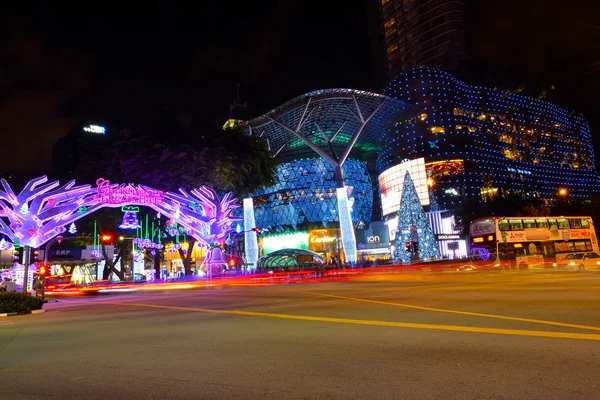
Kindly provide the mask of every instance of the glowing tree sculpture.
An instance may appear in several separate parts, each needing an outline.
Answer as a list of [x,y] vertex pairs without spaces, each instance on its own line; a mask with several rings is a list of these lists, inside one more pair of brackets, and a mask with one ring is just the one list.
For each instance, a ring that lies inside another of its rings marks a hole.
[[186,228],[186,232],[197,240],[201,245],[209,249],[212,242],[222,242],[232,230],[232,224],[242,219],[233,216],[232,211],[239,206],[236,199],[228,192],[221,201],[213,189],[205,186],[191,191],[191,195],[181,188],[180,194],[161,191],[141,185],[125,184],[113,184],[102,178],[96,180],[97,188],[90,185],[75,186],[75,180],[71,181],[61,187],[58,181],[46,184],[48,178],[44,176],[30,181],[17,196],[4,179],[0,181],[4,190],[0,192],[0,233],[8,237],[13,243],[36,248],[64,232],[75,221],[103,207],[122,207],[128,205],[145,205],[167,216]]
[[[398,222],[398,226],[396,231],[395,248],[395,259],[400,260],[405,263],[417,258],[424,260],[428,260],[440,257],[439,249],[434,237],[431,227],[419,199],[413,182],[407,170],[405,177],[401,198]],[[410,243],[410,253],[407,249],[406,243]]]

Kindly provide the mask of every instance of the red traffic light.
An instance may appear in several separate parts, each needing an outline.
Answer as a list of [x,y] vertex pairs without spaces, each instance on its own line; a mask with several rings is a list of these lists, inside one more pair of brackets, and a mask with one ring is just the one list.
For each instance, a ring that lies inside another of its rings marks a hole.
[[47,265],[42,264],[38,266],[38,275],[41,276],[47,276],[49,273],[49,269]]
[[252,230],[258,233],[259,233],[263,230],[259,227],[254,227]]
[[107,245],[107,244],[111,244],[113,243],[115,239],[115,235],[112,233],[103,233],[100,238],[101,243]]
[[406,250],[407,251],[411,251],[411,242],[405,242]]

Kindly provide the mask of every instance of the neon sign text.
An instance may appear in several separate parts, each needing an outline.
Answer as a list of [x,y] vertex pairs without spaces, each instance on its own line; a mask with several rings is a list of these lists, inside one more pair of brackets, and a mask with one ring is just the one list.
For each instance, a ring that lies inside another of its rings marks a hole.
[[328,237],[312,237],[311,240],[312,243],[330,243],[335,241],[336,239],[335,237],[331,237],[327,236]]
[[96,182],[97,186],[97,193],[95,197],[96,201],[107,204],[135,203],[142,204],[159,204],[163,202],[165,195],[162,191],[148,189],[138,186],[137,187],[130,184],[110,187],[110,181],[100,177]]
[[105,127],[100,126],[96,125],[90,125],[83,128],[83,129],[85,132],[101,134],[105,134],[106,130]]

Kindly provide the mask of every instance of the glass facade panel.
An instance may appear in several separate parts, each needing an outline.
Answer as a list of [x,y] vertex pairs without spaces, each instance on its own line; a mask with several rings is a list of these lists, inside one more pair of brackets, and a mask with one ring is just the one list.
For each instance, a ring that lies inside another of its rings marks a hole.
[[[334,168],[326,161],[322,159],[305,159],[282,163],[277,168],[277,182],[272,186],[263,188],[254,194],[255,213],[256,225],[262,228],[268,228],[271,233],[331,227],[338,227],[339,221]],[[371,221],[373,202],[372,182],[365,163],[353,160],[347,160],[343,167],[343,171],[351,205],[351,214],[353,223],[356,228],[360,228]]]

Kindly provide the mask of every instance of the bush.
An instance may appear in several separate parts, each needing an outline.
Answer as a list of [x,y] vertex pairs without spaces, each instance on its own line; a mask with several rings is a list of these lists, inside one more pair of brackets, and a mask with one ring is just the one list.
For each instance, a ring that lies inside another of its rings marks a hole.
[[10,313],[14,312],[23,313],[29,313],[33,310],[37,310],[42,308],[43,302],[40,298],[28,296],[22,293],[10,292],[0,292],[0,313]]

